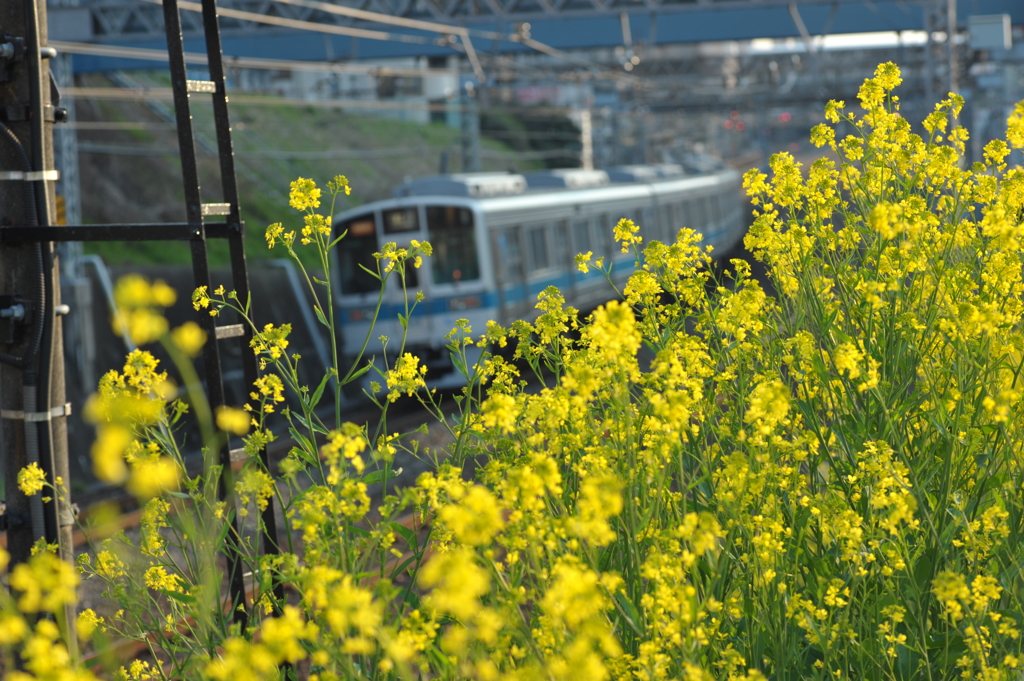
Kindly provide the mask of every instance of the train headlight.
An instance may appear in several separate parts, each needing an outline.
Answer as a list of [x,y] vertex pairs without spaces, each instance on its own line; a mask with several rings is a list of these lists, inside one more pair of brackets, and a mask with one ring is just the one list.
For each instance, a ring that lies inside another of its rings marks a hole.
[[351,309],[348,313],[348,318],[350,322],[362,322],[371,320],[373,316],[373,309]]
[[459,311],[478,308],[481,307],[481,302],[479,296],[469,296],[465,297],[451,298],[448,302],[448,309],[451,311]]

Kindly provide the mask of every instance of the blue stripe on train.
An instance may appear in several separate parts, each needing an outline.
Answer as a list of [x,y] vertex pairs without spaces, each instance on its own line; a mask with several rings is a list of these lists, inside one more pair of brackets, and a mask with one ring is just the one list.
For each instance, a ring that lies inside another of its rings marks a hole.
[[[435,315],[477,309],[496,308],[499,303],[499,294],[493,291],[487,291],[454,296],[428,299],[418,304],[413,311],[412,319],[423,315]],[[525,284],[518,284],[505,287],[503,291],[505,304],[519,303],[528,300],[533,301],[541,291],[553,285],[563,291],[570,289],[575,279],[576,283],[589,283],[602,278],[602,274],[591,270],[588,274],[564,272]],[[375,308],[371,306],[360,306],[356,307],[345,307],[345,319],[349,322],[369,321],[372,317]],[[393,319],[405,312],[405,304],[384,304],[381,308],[379,319]],[[621,261],[613,264],[613,271],[617,274],[625,270],[633,270],[634,264]]]

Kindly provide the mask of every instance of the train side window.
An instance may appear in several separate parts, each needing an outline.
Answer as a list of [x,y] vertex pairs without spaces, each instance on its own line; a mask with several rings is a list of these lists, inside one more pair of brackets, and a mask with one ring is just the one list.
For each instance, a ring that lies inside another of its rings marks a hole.
[[609,255],[613,225],[610,221],[609,215],[605,214],[598,217],[593,224],[593,240],[595,257],[605,257]]
[[553,236],[553,254],[554,264],[558,266],[565,266],[572,261],[572,257],[569,252],[568,227],[568,221],[563,220],[555,223],[552,234]]
[[574,256],[578,254],[585,253],[592,250],[590,237],[588,220],[584,219],[578,219],[573,221],[572,230]]
[[693,216],[693,223],[692,228],[700,233],[707,228],[707,224],[708,218],[705,197],[698,197],[692,202]]
[[670,245],[674,243],[679,230],[684,224],[683,204],[681,203],[670,204],[668,207],[669,218],[665,232],[665,243]]
[[726,219],[731,218],[733,211],[733,205],[730,200],[731,196],[727,194],[722,194],[718,196],[721,214]]
[[546,234],[547,226],[532,227],[527,233],[527,236],[530,253],[530,272],[545,269],[550,266]]
[[360,267],[360,265],[376,272],[377,262],[373,254],[379,250],[373,213],[351,219],[337,226],[338,234],[347,230],[347,236],[338,243],[339,271],[343,293],[351,295],[379,291],[380,282]]
[[441,284],[476,280],[480,278],[480,273],[472,211],[466,208],[454,206],[426,206],[426,217],[430,243],[434,249],[431,259],[431,270],[434,283]]
[[406,260],[404,263],[405,283],[406,287],[410,289],[419,287],[418,274],[418,270],[412,261]]
[[384,233],[388,234],[418,231],[419,227],[418,210],[416,206],[410,207],[386,210],[382,213]]
[[498,252],[496,255],[496,259],[506,280],[505,285],[514,283],[522,279],[523,274],[522,257],[517,228],[512,227],[501,231],[497,237]]
[[656,210],[649,207],[645,207],[640,212],[640,226],[641,228],[640,233],[646,242],[657,237],[658,232],[657,217]]
[[675,211],[673,205],[663,205],[661,208],[661,224],[658,232],[661,236],[659,237],[667,243],[671,243],[674,236],[675,222],[674,215]]
[[719,203],[716,197],[710,196],[705,199],[708,205],[709,217],[709,222],[716,224],[719,222],[721,216]]

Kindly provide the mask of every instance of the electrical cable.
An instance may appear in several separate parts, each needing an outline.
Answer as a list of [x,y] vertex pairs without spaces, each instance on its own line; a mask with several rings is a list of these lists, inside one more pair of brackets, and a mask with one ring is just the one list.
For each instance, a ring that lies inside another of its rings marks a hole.
[[[0,353],[0,363],[6,364],[22,369],[31,366],[41,346],[45,320],[44,316],[46,291],[41,244],[33,244],[33,271],[31,278],[35,284],[32,326],[24,355],[20,357],[6,353]],[[23,146],[18,137],[0,120],[0,135],[13,149],[23,172],[31,172],[31,164]],[[23,182],[29,226],[39,226],[39,217],[37,211],[35,182]]]
[[[40,293],[34,321],[40,320],[36,351],[40,380],[26,368],[23,378],[26,394],[23,410],[50,413],[53,382],[52,362],[55,339],[53,334],[55,321],[53,302],[60,295],[54,290],[53,273],[52,244],[38,242],[36,248]],[[54,108],[59,102],[59,93],[48,89],[44,93],[44,79],[51,89],[54,84],[48,68],[44,67],[40,31],[39,4],[34,0],[23,0],[26,34],[26,60],[29,90],[29,111],[33,113],[29,118],[31,165],[40,172],[47,168],[47,156],[45,152],[46,120],[44,113],[47,104]],[[59,471],[55,452],[51,421],[40,423],[26,421],[26,452],[29,463],[35,462],[40,465],[50,483],[54,484],[58,477],[67,478],[66,464]],[[42,505],[40,495],[33,495],[31,508],[33,533],[36,538],[44,537],[48,543],[59,542],[56,509],[65,503]],[[31,183],[35,202],[35,225],[50,224],[50,208],[46,180],[39,179]],[[35,449],[30,448],[29,431],[34,431]],[[45,94],[54,94],[53,102],[44,102]],[[32,400],[28,397],[31,378]],[[63,558],[69,558],[65,549]]]
[[[45,329],[47,292],[43,263],[41,243],[33,243],[32,247],[33,255],[33,271],[30,277],[36,285],[32,311],[32,325],[25,354],[20,357],[0,352],[0,362],[21,369],[23,373],[23,411],[28,412],[38,409],[37,378],[32,366],[41,347]],[[24,443],[27,463],[39,465],[41,448],[38,428],[36,423],[26,420],[24,424],[25,436]],[[30,514],[33,538],[46,536],[46,518],[41,496],[33,495],[30,499]],[[0,121],[0,136],[10,144],[25,174],[31,172],[31,163],[19,139],[4,123]],[[38,226],[37,198],[34,182],[25,181],[23,185],[25,193],[25,202],[30,226]],[[47,437],[47,446],[51,440]],[[50,363],[46,362],[47,371]]]

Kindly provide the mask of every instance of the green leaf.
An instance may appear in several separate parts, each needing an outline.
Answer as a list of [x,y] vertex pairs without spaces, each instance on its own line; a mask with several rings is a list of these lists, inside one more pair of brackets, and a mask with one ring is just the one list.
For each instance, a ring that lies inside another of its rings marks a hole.
[[403,590],[399,594],[402,600],[410,605],[413,609],[417,609],[421,607],[420,601],[420,597],[411,587]]
[[356,526],[350,525],[346,525],[345,529],[353,534],[360,537],[369,538],[372,536],[369,530]]
[[327,385],[333,375],[333,369],[325,373],[325,374],[319,385],[310,399],[310,406],[314,407],[318,404]]
[[921,593],[928,593],[931,589],[931,582],[933,575],[933,562],[931,556],[933,550],[928,550],[920,555],[917,559],[913,569],[914,580]]
[[[289,432],[291,436],[296,442],[299,448],[306,450],[311,450],[315,449],[312,442],[306,437],[300,433],[299,433],[297,429],[293,427],[289,427]],[[297,414],[293,414],[296,419],[301,421]],[[302,425],[306,426],[303,422]]]
[[[362,481],[368,485],[380,482],[384,476],[384,470],[376,470],[363,477]],[[394,470],[389,470],[385,479],[390,480],[398,476]]]
[[418,539],[416,533],[412,530],[394,521],[389,522],[390,530],[392,530],[402,537],[410,548],[415,551],[418,544]]
[[158,592],[170,598],[178,601],[187,605],[193,605],[196,601],[195,597],[175,591],[161,589],[157,589]]
[[382,281],[381,277],[374,271],[371,270],[364,266],[365,265],[360,264],[359,267],[364,271],[374,277],[377,281]]
[[329,322],[325,317],[319,306],[314,306],[314,310],[318,319],[320,323],[329,328],[330,326]]
[[465,362],[462,361],[461,355],[451,351],[450,356],[453,366],[458,373],[463,376],[468,376]]
[[323,426],[315,422],[309,420],[298,414],[293,412],[293,418],[301,425],[305,428],[319,434],[327,435],[331,434]]
[[410,556],[400,564],[393,569],[389,576],[393,580],[398,576],[404,573],[409,566],[420,557],[416,555]]
[[643,633],[640,627],[641,620],[638,611],[630,600],[621,591],[615,594],[614,598],[617,608],[622,615],[624,620],[635,633],[639,635]]

